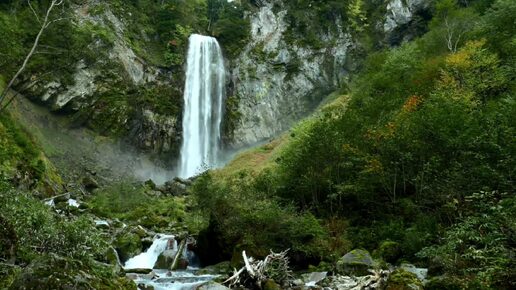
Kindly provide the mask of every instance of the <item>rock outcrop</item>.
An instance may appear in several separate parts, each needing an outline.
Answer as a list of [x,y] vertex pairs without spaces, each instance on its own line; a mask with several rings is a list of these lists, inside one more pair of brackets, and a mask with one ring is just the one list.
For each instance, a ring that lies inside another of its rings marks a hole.
[[289,42],[287,35],[288,24],[285,19],[286,12],[280,1],[260,1],[260,6],[256,12],[248,15],[251,25],[251,39],[238,58],[231,61],[231,79],[232,95],[238,99],[239,120],[229,120],[234,123],[232,135],[228,143],[232,147],[238,148],[274,137],[280,132],[287,130],[293,123],[312,111],[327,94],[339,87],[341,80],[346,74],[344,69],[348,51],[353,44],[350,35],[345,33],[340,28],[338,33],[329,32],[320,36],[320,40],[326,44],[317,49],[299,45]]

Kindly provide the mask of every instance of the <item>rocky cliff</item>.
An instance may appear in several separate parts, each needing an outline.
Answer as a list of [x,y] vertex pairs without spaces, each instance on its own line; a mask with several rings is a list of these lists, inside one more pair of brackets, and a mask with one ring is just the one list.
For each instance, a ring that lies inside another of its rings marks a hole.
[[[42,103],[57,113],[63,113],[71,115],[77,125],[85,125],[104,135],[120,137],[127,140],[142,151],[163,156],[172,156],[177,154],[180,137],[180,105],[182,101],[182,89],[183,75],[182,70],[161,67],[142,57],[144,48],[138,47],[132,39],[129,21],[133,16],[129,9],[119,8],[115,10],[110,4],[91,0],[70,7],[72,18],[71,23],[76,30],[85,32],[92,41],[78,51],[78,62],[70,64],[73,72],[67,79],[46,76],[44,72],[38,71],[26,77],[24,85],[29,88],[29,93],[35,101]],[[138,32],[138,37],[151,44],[156,41],[143,30]]]
[[[357,69],[366,50],[365,39],[374,33],[373,46],[396,45],[416,34],[422,23],[420,15],[429,7],[430,0],[351,1],[359,9],[341,5],[344,12],[332,16],[322,15],[319,9],[311,4],[306,7],[297,7],[284,0],[252,1],[245,15],[250,24],[250,38],[237,55],[226,61],[229,74],[225,129],[225,144],[231,148],[241,148],[269,139],[286,130],[294,123],[311,112],[329,93],[345,86],[351,72]],[[75,30],[86,35],[89,40],[83,47],[78,48],[74,63],[69,64],[70,75],[65,77],[52,75],[42,71],[34,70],[24,78],[23,83],[35,100],[47,106],[56,112],[69,114],[76,125],[85,125],[104,135],[125,139],[142,151],[166,158],[169,166],[177,156],[181,137],[182,90],[184,70],[181,65],[165,66],[163,61],[153,61],[153,47],[157,41],[157,32],[135,23],[136,11],[128,4],[121,5],[111,1],[87,0],[71,6],[71,24]],[[292,18],[300,26],[312,26],[311,22],[321,18],[327,21],[309,38],[295,28]],[[353,26],[349,19],[358,19]]]
[[[356,68],[359,63],[360,53],[364,51],[363,35],[354,30],[340,17],[336,17],[328,28],[319,31],[313,44],[301,43],[291,39],[304,37],[292,32],[291,22],[287,21],[286,17],[292,7],[287,5],[287,1],[265,0],[256,2],[257,9],[247,15],[251,24],[251,39],[236,59],[230,60],[231,82],[230,98],[238,103],[236,118],[229,120],[232,131],[227,144],[235,149],[266,140],[289,128],[292,124],[311,112],[328,94],[343,86],[350,72]],[[416,15],[427,8],[430,1],[422,0],[406,0],[381,1],[373,10],[382,13],[383,17],[379,18],[370,17],[363,25],[373,27],[369,32],[382,36],[376,40],[376,45],[388,44],[395,45],[411,37],[408,32],[414,32],[410,29],[414,24],[414,19]],[[318,18],[318,11],[314,8],[303,12],[306,23]]]

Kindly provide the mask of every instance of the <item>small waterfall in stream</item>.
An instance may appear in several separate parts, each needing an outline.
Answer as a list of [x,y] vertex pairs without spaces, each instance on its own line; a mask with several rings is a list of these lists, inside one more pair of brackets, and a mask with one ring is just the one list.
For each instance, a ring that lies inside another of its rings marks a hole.
[[184,93],[183,130],[183,138],[179,168],[179,177],[188,178],[197,174],[203,170],[217,165],[219,161],[219,154],[221,134],[222,109],[225,92],[225,71],[223,57],[220,47],[215,38],[194,34],[189,37],[189,46],[187,58],[187,68]]
[[130,259],[125,263],[124,268],[127,269],[138,269],[136,268],[152,269],[158,259],[159,255],[165,251],[169,245],[169,241],[173,241],[173,249],[177,251],[177,243],[174,238],[174,236],[168,235],[161,235],[163,236],[156,237],[153,243],[146,252],[144,252]]
[[[126,261],[124,268],[127,272],[130,278],[138,285],[138,289],[173,290],[194,290],[218,277],[214,275],[199,275],[195,273],[198,268],[195,268],[195,263],[198,262],[194,253],[189,251],[185,247],[181,254],[183,258],[188,260],[188,269],[171,271],[168,269],[155,269],[156,263],[162,253],[168,250],[172,250],[174,254],[179,250],[177,241],[173,235],[157,234],[151,246],[144,252]],[[133,269],[153,269],[149,274],[130,274]]]

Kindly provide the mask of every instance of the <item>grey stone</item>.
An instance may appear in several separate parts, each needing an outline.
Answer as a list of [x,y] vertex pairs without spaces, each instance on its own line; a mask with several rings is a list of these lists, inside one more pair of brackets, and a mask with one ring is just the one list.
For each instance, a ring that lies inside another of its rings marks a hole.
[[314,286],[318,283],[325,279],[327,276],[327,272],[313,272],[311,273],[310,273],[302,275],[303,281],[304,281],[306,286]]
[[369,275],[368,270],[374,267],[374,261],[368,251],[361,249],[355,249],[343,256],[337,263],[337,271],[339,274],[343,274],[361,276]]
[[[311,112],[328,93],[338,88],[345,72],[342,68],[346,66],[347,57],[349,48],[353,46],[351,35],[344,33],[345,29],[338,29],[339,33],[331,33],[320,35],[320,41],[326,44],[324,48],[315,48],[303,47],[287,42],[285,33],[288,27],[285,17],[287,13],[281,2],[264,1],[258,11],[248,15],[251,25],[251,40],[231,66],[231,81],[235,89],[231,94],[239,97],[238,108],[241,117],[236,122],[231,143],[233,147],[237,148],[267,140],[290,128],[292,124]],[[261,51],[260,55],[252,52],[257,50]],[[339,19],[336,26],[342,26]]]
[[197,290],[228,290],[231,288],[228,288],[225,286],[215,282],[209,282],[197,288]]
[[400,268],[404,269],[404,270],[409,272],[415,274],[419,280],[424,281],[426,280],[428,273],[428,269],[424,268],[418,268],[414,265],[405,263],[400,265]]

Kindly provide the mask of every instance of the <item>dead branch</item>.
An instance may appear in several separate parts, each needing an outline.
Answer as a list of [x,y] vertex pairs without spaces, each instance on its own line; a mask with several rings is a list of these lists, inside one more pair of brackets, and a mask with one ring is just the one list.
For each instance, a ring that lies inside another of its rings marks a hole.
[[244,266],[239,270],[234,269],[234,274],[223,283],[225,284],[229,284],[230,287],[241,286],[248,286],[260,288],[263,283],[268,280],[271,279],[280,284],[284,284],[292,278],[292,273],[289,267],[289,261],[287,255],[288,250],[280,253],[271,252],[264,260],[256,260],[252,257],[248,257],[245,251],[242,252],[242,256],[244,261]]

